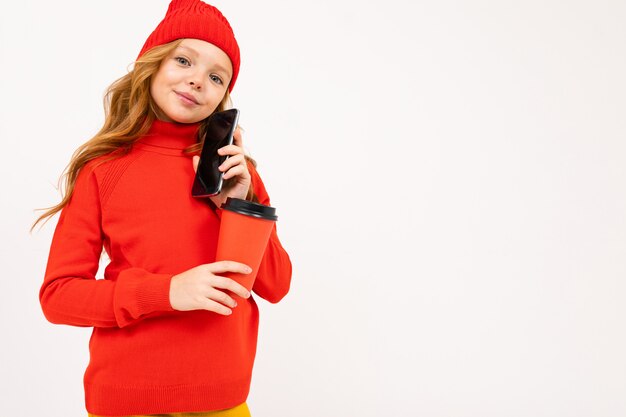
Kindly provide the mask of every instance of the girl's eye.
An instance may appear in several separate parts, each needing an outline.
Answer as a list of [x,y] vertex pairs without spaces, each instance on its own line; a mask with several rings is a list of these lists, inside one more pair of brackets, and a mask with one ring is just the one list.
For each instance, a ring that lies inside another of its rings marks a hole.
[[211,75],[210,78],[215,82],[219,84],[223,84],[223,82],[220,77],[219,77],[215,75]]
[[189,65],[189,60],[183,57],[176,57],[175,60],[179,63],[183,65]]

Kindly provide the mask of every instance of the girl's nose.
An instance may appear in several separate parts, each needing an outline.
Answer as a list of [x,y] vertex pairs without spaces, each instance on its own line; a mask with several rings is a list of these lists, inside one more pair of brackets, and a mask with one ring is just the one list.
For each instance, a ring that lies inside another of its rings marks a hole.
[[200,83],[196,81],[191,80],[188,82],[191,87],[191,88],[199,90],[201,89],[201,85]]

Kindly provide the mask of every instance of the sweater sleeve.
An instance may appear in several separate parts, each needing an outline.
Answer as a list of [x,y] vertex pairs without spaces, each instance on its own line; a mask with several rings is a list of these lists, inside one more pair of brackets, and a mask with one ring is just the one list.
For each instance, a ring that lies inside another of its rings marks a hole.
[[169,301],[169,287],[172,274],[159,274],[151,273],[140,268],[129,268],[120,272],[116,280],[95,278],[102,250],[104,237],[101,226],[101,206],[97,179],[91,163],[87,163],[79,172],[74,187],[74,191],[68,203],[62,210],[53,235],[43,283],[39,292],[39,298],[44,315],[51,323],[87,327],[124,327],[145,318],[173,311]]
[[[260,265],[253,287],[254,292],[264,299],[272,303],[278,303],[288,292],[290,287],[292,272],[292,265],[289,256],[282,246],[277,234],[277,229],[276,224],[274,224],[267,247]],[[264,205],[271,205],[269,197],[264,185],[258,173],[252,164],[248,163],[249,170],[252,178],[252,184],[254,191],[258,198],[260,203]]]

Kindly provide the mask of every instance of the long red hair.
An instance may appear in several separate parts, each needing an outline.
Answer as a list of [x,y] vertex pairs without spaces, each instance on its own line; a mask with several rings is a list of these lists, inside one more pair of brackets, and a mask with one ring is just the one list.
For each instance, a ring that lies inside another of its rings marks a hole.
[[[54,206],[38,210],[47,210],[33,224],[30,231],[41,221],[49,218],[61,210],[71,199],[78,174],[82,167],[91,160],[104,155],[111,155],[98,162],[99,164],[126,154],[131,150],[134,142],[148,131],[156,117],[156,105],[150,94],[150,84],[153,76],[158,70],[163,60],[183,41],[181,39],[153,48],[141,56],[134,64],[133,69],[110,85],[106,92],[104,99],[105,118],[104,125],[96,135],[76,149],[59,180],[60,184],[65,176],[65,194],[60,203]],[[198,134],[198,142],[188,148],[183,152],[198,154],[202,147],[201,139],[205,135],[207,118],[201,124]],[[215,111],[221,111],[232,107],[228,89]],[[246,199],[257,202],[251,186]],[[246,155],[246,159],[256,166],[254,159]],[[228,182],[234,179],[225,180],[224,187],[228,187]]]

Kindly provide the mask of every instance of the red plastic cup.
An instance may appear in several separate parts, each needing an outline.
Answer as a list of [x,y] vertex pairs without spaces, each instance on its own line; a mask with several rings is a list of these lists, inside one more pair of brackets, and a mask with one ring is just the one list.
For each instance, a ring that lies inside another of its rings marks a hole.
[[221,223],[219,232],[216,256],[216,261],[229,260],[244,263],[252,268],[252,272],[248,274],[243,274],[228,272],[220,275],[230,278],[241,284],[249,291],[251,290],[272,231],[274,224],[277,220],[275,208],[236,198],[229,197],[222,206]]

